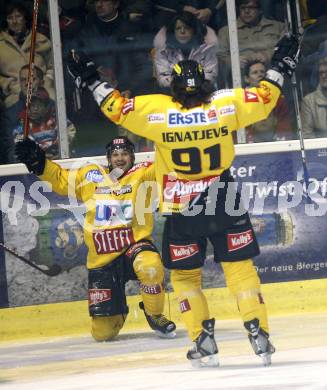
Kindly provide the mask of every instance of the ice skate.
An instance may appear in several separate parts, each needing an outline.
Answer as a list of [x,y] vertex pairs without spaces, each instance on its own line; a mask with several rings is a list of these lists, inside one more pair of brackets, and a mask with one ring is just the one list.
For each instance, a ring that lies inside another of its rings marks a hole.
[[203,330],[196,340],[195,340],[193,348],[187,352],[187,357],[191,362],[192,366],[196,368],[209,367],[219,367],[218,354],[218,349],[214,337],[214,331],[215,319],[214,318],[202,321]]
[[139,306],[143,311],[145,315],[147,321],[149,325],[155,332],[158,337],[163,338],[172,338],[176,337],[176,333],[175,331],[176,327],[175,323],[167,319],[163,314],[155,315],[150,315],[146,313],[143,302],[139,302]]
[[268,366],[271,365],[271,356],[275,351],[274,346],[270,343],[269,338],[269,334],[262,330],[259,326],[259,319],[253,319],[255,320],[245,322],[244,325],[248,332],[249,332],[248,337],[254,351],[256,355],[261,356],[264,366]]

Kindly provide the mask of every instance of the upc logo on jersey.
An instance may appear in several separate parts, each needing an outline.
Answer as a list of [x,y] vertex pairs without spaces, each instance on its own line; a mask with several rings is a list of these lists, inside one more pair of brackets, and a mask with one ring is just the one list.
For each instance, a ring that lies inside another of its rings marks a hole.
[[246,230],[248,231],[237,233],[231,233],[227,234],[227,239],[228,251],[231,252],[245,247],[252,243],[254,239],[253,240],[253,235],[252,230]]
[[93,240],[97,254],[107,254],[116,252],[120,252],[131,245],[135,242],[133,235],[133,232],[131,228],[123,228],[119,229],[108,229],[96,231],[93,232]]
[[129,99],[124,105],[122,109],[122,114],[125,115],[131,111],[134,111],[135,107],[135,99],[133,98],[131,99]]
[[244,91],[244,98],[245,102],[249,103],[250,102],[259,102],[259,99],[257,94],[246,89]]
[[171,244],[169,245],[170,257],[173,262],[185,259],[191,257],[196,254],[199,253],[199,248],[197,244],[181,245],[175,245]]
[[131,223],[133,216],[133,205],[131,201],[108,200],[97,200],[95,208],[95,215],[94,226],[103,226],[108,225],[112,226],[127,225]]
[[174,203],[188,202],[195,196],[204,191],[205,191],[210,184],[217,179],[217,176],[210,176],[199,180],[191,181],[181,179],[177,179],[172,181],[170,180],[168,175],[164,175],[163,180],[163,189],[164,201],[168,201]]
[[85,177],[87,181],[92,182],[98,183],[103,181],[104,179],[103,175],[102,174],[99,170],[95,169],[93,170],[91,170],[86,173]]
[[211,123],[218,123],[218,117],[215,108],[211,108],[208,110],[197,109],[187,113],[182,113],[177,110],[168,110],[168,127],[180,127],[192,125],[205,125]]
[[90,306],[92,305],[96,305],[96,304],[111,300],[112,294],[111,289],[89,289],[88,292],[88,301]]

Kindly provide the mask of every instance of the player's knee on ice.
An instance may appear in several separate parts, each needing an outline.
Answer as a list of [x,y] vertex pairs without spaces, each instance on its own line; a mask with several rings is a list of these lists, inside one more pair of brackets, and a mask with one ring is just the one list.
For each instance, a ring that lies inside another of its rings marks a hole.
[[120,315],[108,316],[96,316],[92,317],[92,324],[91,333],[94,339],[99,342],[105,341],[109,341],[113,339],[118,335],[120,330],[123,326],[125,319],[123,315],[119,314]]

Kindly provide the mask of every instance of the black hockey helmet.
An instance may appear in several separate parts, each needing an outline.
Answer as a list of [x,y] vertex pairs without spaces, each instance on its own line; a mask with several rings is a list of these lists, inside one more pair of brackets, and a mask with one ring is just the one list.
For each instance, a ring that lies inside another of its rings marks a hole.
[[126,136],[118,136],[120,137],[115,137],[111,142],[106,145],[106,154],[109,159],[114,150],[125,150],[129,152],[133,158],[134,161],[135,157],[135,148],[134,143],[129,140]]
[[183,60],[174,65],[172,73],[173,81],[175,87],[185,90],[189,94],[196,93],[203,83],[205,79],[204,71],[201,65],[197,62],[193,60]]

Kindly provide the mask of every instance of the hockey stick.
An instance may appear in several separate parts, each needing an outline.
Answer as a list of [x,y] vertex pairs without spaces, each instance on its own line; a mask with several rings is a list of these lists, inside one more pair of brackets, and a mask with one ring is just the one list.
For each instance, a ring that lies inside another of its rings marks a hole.
[[[303,175],[305,186],[305,191],[308,199],[310,199],[308,192],[309,182],[309,174],[307,166],[306,151],[305,152],[304,140],[302,130],[302,123],[300,111],[299,96],[298,97],[297,82],[295,72],[294,72],[291,79],[292,91],[293,98],[295,109],[296,120],[298,137],[300,144],[302,166],[303,168]],[[296,2],[296,23],[293,23],[292,16],[290,0],[285,0],[286,12],[286,24],[288,33],[292,33],[298,37],[299,41],[299,50],[297,55],[297,59],[299,57],[301,45],[303,40],[304,34],[303,28],[298,24],[299,18],[299,11],[298,7],[297,0],[293,0]]]
[[39,4],[41,0],[34,0],[33,11],[32,25],[31,32],[31,43],[29,57],[28,80],[26,98],[25,108],[24,121],[24,137],[27,137],[29,132],[29,123],[28,110],[29,108],[33,90],[33,83],[34,63],[36,40],[37,19],[38,15]]
[[0,242],[0,246],[6,251],[22,261],[40,272],[46,275],[51,277],[56,276],[61,273],[62,269],[61,268],[58,264],[55,264],[50,267],[46,269],[40,267],[24,257],[20,255],[15,251],[7,246],[3,243]]

